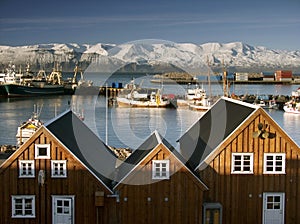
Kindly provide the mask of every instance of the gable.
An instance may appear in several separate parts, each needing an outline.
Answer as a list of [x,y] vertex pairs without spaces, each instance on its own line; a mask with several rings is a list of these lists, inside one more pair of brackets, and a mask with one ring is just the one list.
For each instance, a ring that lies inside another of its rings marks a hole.
[[[231,152],[253,152],[276,153],[282,152],[283,153],[292,154],[293,152],[300,155],[300,148],[295,142],[270,116],[265,110],[260,108],[256,111],[244,121],[242,125],[237,129],[223,142],[215,149],[202,161],[197,168],[201,170],[205,168],[209,164],[219,155],[221,154],[223,150],[228,150]],[[265,139],[255,136],[254,133],[258,131],[258,127],[260,123],[266,125],[267,127],[265,130],[276,135],[274,138],[265,138]]]
[[[105,180],[102,176],[96,174],[91,170],[80,160],[73,153],[62,144],[42,125],[31,137],[28,141],[27,141],[19,148],[5,161],[0,168],[0,173],[4,172],[8,169],[16,170],[15,172],[17,175],[18,164],[19,160],[35,160],[35,167],[36,171],[35,176],[36,179],[38,174],[37,172],[42,169],[46,171],[46,174],[49,178],[51,175],[51,161],[66,160],[67,164],[67,173],[71,173],[75,176],[77,172],[82,174],[87,173],[87,178],[93,178],[96,185],[100,184],[110,192],[111,192],[110,188],[106,185]],[[35,145],[38,144],[50,144],[50,157],[47,159],[40,159],[36,158]]]
[[71,111],[67,111],[59,117],[52,121],[45,124],[46,128],[67,148],[91,171],[104,182],[106,186],[111,186],[112,176],[114,172],[117,160],[116,156],[89,128]]
[[210,110],[205,113],[179,140],[180,146],[180,151],[183,156],[191,165],[194,169],[222,142],[258,107],[248,106],[246,104],[239,101],[234,100],[225,98],[222,98],[216,102]]
[[[138,163],[133,165],[125,162],[119,167],[118,172],[122,174],[119,180],[114,189],[118,189],[122,186],[127,185],[146,185],[155,183],[160,180],[152,180],[152,160],[170,160],[170,178],[178,172],[184,173],[186,175],[202,189],[208,189],[201,181],[196,174],[191,171],[176,155],[166,147],[163,143],[160,143],[155,147],[142,159]],[[123,168],[126,172],[122,171]]]

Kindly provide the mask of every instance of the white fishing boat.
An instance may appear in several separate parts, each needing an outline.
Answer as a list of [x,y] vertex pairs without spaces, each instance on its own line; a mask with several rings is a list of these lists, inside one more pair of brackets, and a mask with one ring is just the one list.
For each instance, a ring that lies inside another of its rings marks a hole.
[[193,88],[188,88],[185,97],[185,99],[177,99],[177,103],[178,107],[187,107],[192,110],[196,110],[205,111],[211,108],[211,103],[207,96],[205,89],[203,87],[199,87],[199,85],[195,85],[195,87]]
[[194,100],[190,102],[189,103],[189,109],[194,110],[205,111],[210,109],[211,107],[211,103],[209,99],[205,96],[200,99]]
[[293,100],[291,101],[290,101],[286,103],[285,104],[283,108],[284,111],[288,113],[299,114],[300,114],[300,102],[296,102]]
[[21,146],[24,143],[30,138],[43,123],[40,121],[39,116],[40,112],[35,108],[34,107],[34,111],[32,115],[28,120],[24,122],[18,127],[16,136],[17,142],[17,147]]
[[142,88],[138,86],[134,83],[133,79],[129,84],[125,85],[125,88],[121,91],[116,99],[117,103],[119,107],[171,107],[172,105],[169,99],[167,99],[162,96],[161,89],[149,88]]
[[148,90],[144,89],[143,91],[152,91],[149,93],[139,93],[137,89],[131,92],[131,93],[124,96],[119,96],[116,98],[118,106],[121,107],[168,107],[172,105],[168,99],[163,99],[161,93],[160,89],[154,90]]

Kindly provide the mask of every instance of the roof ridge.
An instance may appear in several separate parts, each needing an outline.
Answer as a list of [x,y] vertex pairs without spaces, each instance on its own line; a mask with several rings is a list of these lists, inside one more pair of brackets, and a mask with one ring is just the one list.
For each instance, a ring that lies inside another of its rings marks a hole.
[[255,109],[261,108],[259,106],[249,103],[239,100],[223,96],[219,99],[221,99],[234,103],[249,107]]

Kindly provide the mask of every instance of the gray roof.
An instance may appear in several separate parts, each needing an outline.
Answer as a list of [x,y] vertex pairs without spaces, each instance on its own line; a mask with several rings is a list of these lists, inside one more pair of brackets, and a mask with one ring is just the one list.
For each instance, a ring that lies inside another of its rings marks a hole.
[[183,156],[188,162],[191,165],[192,169],[196,169],[199,164],[204,161],[209,154],[232,133],[251,113],[255,111],[258,107],[238,101],[223,97],[215,103],[209,111],[208,111],[178,140],[180,144],[180,151]]
[[68,110],[52,120],[48,122],[44,125],[54,136],[82,162],[87,169],[88,169],[97,177],[110,189],[111,185],[111,176],[115,169],[115,165],[117,159],[114,153],[99,139],[97,135],[90,130],[72,111]]

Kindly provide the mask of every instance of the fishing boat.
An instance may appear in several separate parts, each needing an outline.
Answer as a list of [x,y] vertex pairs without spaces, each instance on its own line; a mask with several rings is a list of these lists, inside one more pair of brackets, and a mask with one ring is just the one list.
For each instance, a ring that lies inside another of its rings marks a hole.
[[40,112],[42,110],[38,111],[36,107],[34,107],[34,111],[32,115],[28,120],[24,122],[18,127],[16,136],[17,142],[17,147],[21,146],[21,145],[29,139],[35,132],[38,128],[42,126],[43,122],[41,122],[39,118]]
[[62,76],[60,71],[57,70],[53,70],[47,77],[44,70],[40,70],[37,76],[26,82],[16,82],[18,81],[7,83],[9,82],[5,82],[4,86],[6,93],[8,97],[30,96],[49,95],[54,95],[63,94],[64,92],[64,87],[62,83]]
[[172,107],[173,104],[172,104],[170,100],[163,97],[161,91],[161,89],[149,88],[142,88],[135,84],[133,79],[129,84],[126,84],[124,88],[119,94],[116,98],[117,103],[119,107]]
[[299,114],[300,114],[300,102],[297,102],[293,100],[290,101],[286,103],[285,104],[283,108],[284,111],[288,113]]
[[177,99],[177,105],[180,107],[187,107],[192,110],[196,110],[205,111],[211,108],[211,103],[207,96],[206,91],[203,87],[204,86],[200,87],[199,85],[195,85],[194,87],[190,87],[188,88],[184,99]]
[[[74,74],[72,78],[68,78],[64,84],[65,93],[68,94],[73,94],[76,92],[77,95],[82,95],[80,94],[87,95],[94,95],[99,93],[99,87],[93,85],[93,81],[92,80],[88,80],[84,78],[83,71],[76,65],[74,69]],[[78,73],[80,73],[80,77],[78,80]]]
[[211,103],[209,99],[206,96],[196,100],[191,101],[188,105],[189,105],[189,109],[194,110],[202,111],[206,111],[210,109],[211,107]]

